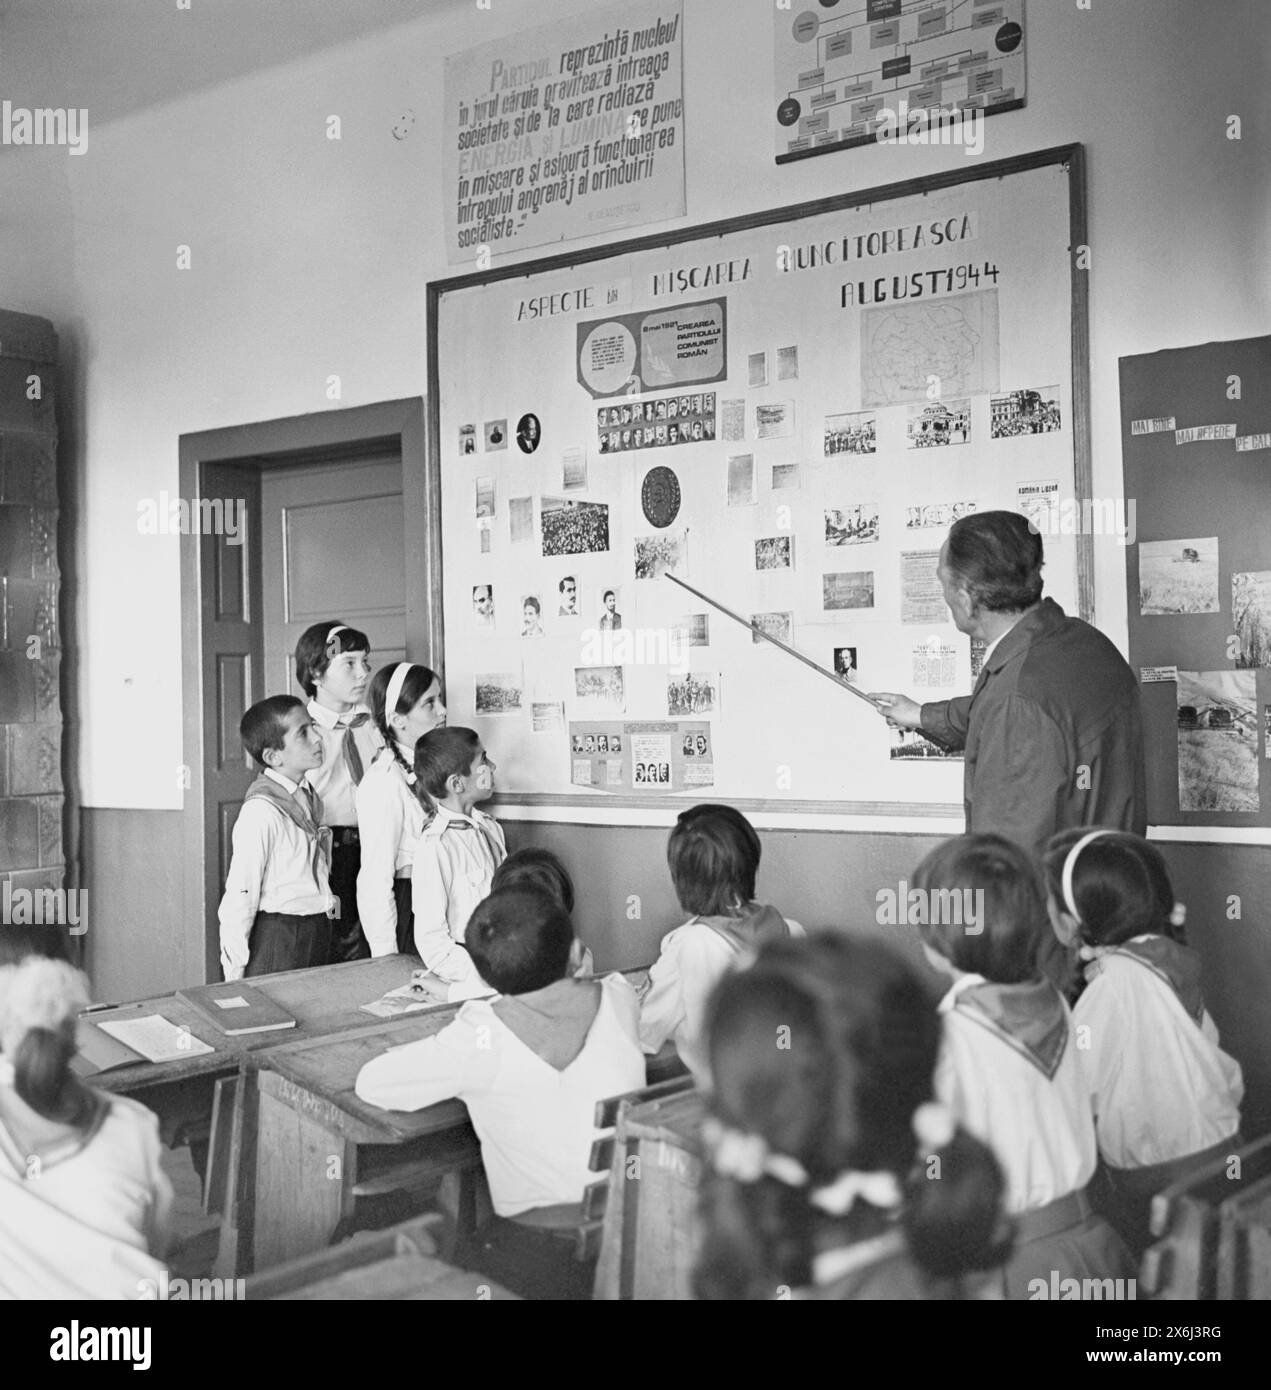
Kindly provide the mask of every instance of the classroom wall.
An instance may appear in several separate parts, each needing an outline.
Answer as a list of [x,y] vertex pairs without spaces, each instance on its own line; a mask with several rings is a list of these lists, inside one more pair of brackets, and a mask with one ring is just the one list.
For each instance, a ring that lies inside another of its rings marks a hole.
[[[86,944],[98,992],[118,996],[178,985],[162,952],[162,924],[179,898],[181,691],[178,538],[137,535],[137,503],[177,489],[177,439],[181,433],[422,393],[424,385],[424,291],[427,280],[461,270],[444,262],[438,150],[445,53],[582,10],[579,0],[495,0],[491,10],[447,0],[415,22],[340,44],[93,126],[89,152],[0,149],[0,305],[51,317],[78,375],[68,394],[76,514],[69,628],[77,637],[70,741],[84,806],[84,861],[93,924]],[[1028,107],[985,123],[985,160],[1080,140],[1088,152],[1094,492],[1116,495],[1120,477],[1117,360],[1121,354],[1269,331],[1271,227],[1266,160],[1271,104],[1261,66],[1261,6],[1250,0],[1053,0],[1029,5]],[[959,147],[871,147],[777,168],[770,138],[772,0],[689,0],[685,21],[688,224],[931,173],[966,162]],[[515,826],[510,837],[571,845],[580,873],[580,919],[589,922],[602,960],[623,964],[673,922],[659,830]],[[841,897],[912,867],[923,838],[769,832],[765,882],[790,884],[783,908],[810,924],[841,919]],[[1271,904],[1266,848],[1174,848],[1188,887],[1205,894],[1232,880],[1248,884],[1247,922],[1267,919]],[[1269,972],[1266,938],[1217,928],[1201,947],[1224,1004],[1243,1003]],[[1099,625],[1125,645],[1124,551],[1112,540],[1095,539],[1095,590]],[[220,0],[189,29],[190,61],[251,20],[256,0]],[[57,68],[57,52],[21,50],[21,28],[0,57],[7,96],[20,74],[34,102]],[[138,7],[116,21],[135,28],[135,62],[146,64],[148,19]],[[626,887],[648,905],[637,929],[614,909]],[[392,139],[391,126],[406,107],[418,118],[407,140]],[[324,139],[327,115],[341,115],[343,140]],[[1243,140],[1225,138],[1230,114],[1241,115]],[[192,269],[177,270],[177,246],[190,246]],[[339,402],[325,396],[331,374],[342,378]]]

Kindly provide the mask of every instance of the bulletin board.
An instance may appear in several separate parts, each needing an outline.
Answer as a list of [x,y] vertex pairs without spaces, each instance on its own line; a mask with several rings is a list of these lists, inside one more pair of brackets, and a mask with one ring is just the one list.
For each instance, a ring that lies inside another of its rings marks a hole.
[[745,806],[857,815],[961,815],[963,765],[914,736],[890,732],[876,710],[678,588],[674,573],[865,690],[902,690],[923,701],[969,693],[977,667],[968,640],[955,630],[934,573],[950,522],[969,510],[1026,509],[1046,536],[1046,591],[1071,612],[1091,612],[1089,538],[1058,525],[1061,499],[1090,494],[1083,153],[1073,145],[903,183],[432,283],[428,290],[430,464],[435,575],[445,574],[439,614],[449,722],[477,728],[496,763],[501,800],[576,806],[729,800]]
[[1154,826],[1271,827],[1271,594],[1271,532],[1268,528],[1271,469],[1271,336],[1175,349],[1121,359],[1120,376],[1125,494],[1135,528],[1126,554],[1130,660],[1140,677],[1148,759],[1148,819]]

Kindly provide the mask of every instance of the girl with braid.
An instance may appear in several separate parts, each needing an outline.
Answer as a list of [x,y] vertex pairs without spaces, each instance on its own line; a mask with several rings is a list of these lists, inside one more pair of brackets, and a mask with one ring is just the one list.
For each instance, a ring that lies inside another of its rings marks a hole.
[[907,962],[882,941],[823,933],[808,939],[782,938],[764,943],[750,969],[725,975],[711,998],[706,1026],[712,1087],[702,1135],[710,1172],[703,1189],[703,1238],[694,1278],[698,1297],[713,1299],[948,1299],[994,1297],[1001,1279],[991,1274],[1009,1251],[1011,1229],[1002,1214],[1004,1179],[990,1150],[957,1125],[952,1113],[935,1101],[934,1077],[941,1036],[941,1022],[926,987]]
[[355,801],[363,855],[357,881],[358,913],[373,956],[415,951],[410,878],[419,838],[430,814],[417,792],[413,762],[416,742],[431,730],[445,725],[446,717],[439,677],[425,665],[403,662],[380,668],[370,686],[371,715],[385,743],[358,787]]

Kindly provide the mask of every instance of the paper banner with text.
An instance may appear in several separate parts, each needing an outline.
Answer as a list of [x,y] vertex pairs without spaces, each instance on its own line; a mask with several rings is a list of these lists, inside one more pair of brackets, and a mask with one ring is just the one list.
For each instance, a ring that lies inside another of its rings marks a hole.
[[500,38],[447,58],[445,67],[444,198],[448,260],[481,262],[482,247],[494,254],[675,218],[685,215],[681,0],[635,0],[629,4],[576,15],[557,23]]

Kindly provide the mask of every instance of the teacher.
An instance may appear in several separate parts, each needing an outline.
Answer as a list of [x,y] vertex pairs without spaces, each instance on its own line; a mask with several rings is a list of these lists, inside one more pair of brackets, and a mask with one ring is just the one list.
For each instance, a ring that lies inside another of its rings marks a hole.
[[1112,643],[1092,625],[1066,615],[1052,599],[1042,597],[1042,538],[1023,515],[1002,510],[966,516],[953,525],[941,550],[937,573],[957,630],[988,643],[982,669],[971,696],[920,704],[901,694],[880,692],[871,696],[893,725],[918,731],[947,750],[965,749],[964,794],[967,832],[997,832],[1037,852],[1056,831],[1072,827],[1107,826],[1143,834],[1147,822],[1140,694],[1133,672]]

